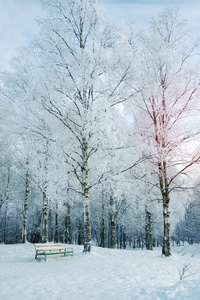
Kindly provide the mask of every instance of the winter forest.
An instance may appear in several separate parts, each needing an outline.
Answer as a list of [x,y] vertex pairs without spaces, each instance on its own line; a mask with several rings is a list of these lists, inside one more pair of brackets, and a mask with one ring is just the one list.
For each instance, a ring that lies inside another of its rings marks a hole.
[[11,244],[17,243],[56,242],[83,245],[83,252],[92,251],[92,245],[107,248],[145,248],[151,250],[158,245],[165,256],[170,256],[173,250],[171,246],[187,243],[191,244],[200,242],[200,179],[199,175],[200,151],[200,68],[198,62],[199,42],[193,34],[187,22],[176,9],[165,9],[150,21],[147,29],[142,29],[132,21],[118,23],[110,20],[100,3],[94,0],[43,0],[44,17],[38,21],[40,31],[26,48],[17,50],[11,64],[11,70],[1,72],[0,83],[0,162],[1,166],[0,193],[0,243]]

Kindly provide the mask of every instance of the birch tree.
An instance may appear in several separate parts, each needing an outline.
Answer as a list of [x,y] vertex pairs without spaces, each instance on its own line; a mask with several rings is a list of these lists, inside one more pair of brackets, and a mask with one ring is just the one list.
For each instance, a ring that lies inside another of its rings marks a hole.
[[92,170],[88,167],[92,160],[94,161],[96,153],[106,143],[112,120],[111,116],[110,103],[115,102],[115,97],[119,100],[119,90],[124,84],[128,66],[124,64],[117,54],[121,47],[120,42],[122,38],[118,29],[108,23],[101,8],[96,1],[81,0],[76,2],[72,1],[46,1],[45,7],[48,14],[47,18],[41,21],[41,40],[35,41],[35,51],[38,51],[41,59],[38,65],[38,78],[35,78],[35,84],[37,91],[34,96],[35,102],[56,119],[66,140],[62,139],[57,140],[58,143],[63,145],[64,158],[66,162],[70,167],[70,171],[76,179],[78,184],[71,188],[82,194],[83,200],[84,222],[84,232],[85,238],[84,251],[91,251],[91,235],[89,201],[89,190],[101,180],[103,172],[104,166],[98,174],[94,172],[94,164]]
[[142,50],[138,89],[142,97],[138,98],[137,105],[142,109],[141,114],[145,121],[142,123],[147,126],[142,134],[146,147],[143,151],[151,155],[150,161],[152,166],[151,176],[157,176],[157,183],[153,187],[159,189],[161,194],[163,206],[163,212],[164,232],[162,253],[166,256],[171,255],[170,238],[170,213],[169,206],[171,193],[183,182],[184,176],[190,167],[199,161],[200,157],[194,142],[199,130],[195,124],[194,120],[199,121],[195,110],[198,106],[197,98],[199,94],[199,84],[198,73],[192,69],[191,58],[195,53],[197,45],[193,42],[185,20],[181,18],[177,11],[167,9],[151,22],[151,27],[149,33],[142,36],[141,40]]

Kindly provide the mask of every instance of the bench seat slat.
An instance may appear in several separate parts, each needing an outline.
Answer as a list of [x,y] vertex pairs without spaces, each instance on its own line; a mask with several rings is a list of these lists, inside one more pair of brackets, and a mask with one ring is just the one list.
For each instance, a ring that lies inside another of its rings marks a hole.
[[64,250],[64,247],[50,247],[52,248],[44,247],[36,248],[38,247],[34,248],[39,251],[40,250],[50,251],[53,250]]
[[[71,253],[73,252],[65,251],[61,251],[59,252],[46,252],[45,251],[46,255],[56,254],[60,254]],[[39,252],[41,253],[37,253],[37,255],[44,255],[44,252]]]

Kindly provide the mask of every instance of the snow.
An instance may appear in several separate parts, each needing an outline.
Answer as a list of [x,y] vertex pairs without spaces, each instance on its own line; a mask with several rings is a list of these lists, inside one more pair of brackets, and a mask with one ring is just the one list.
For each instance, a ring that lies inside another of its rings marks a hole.
[[[107,249],[93,247],[92,253],[82,254],[83,246],[74,246],[75,257],[50,256],[47,262],[43,260],[40,262],[34,259],[35,252],[33,244],[27,243],[28,244],[8,245],[0,244],[0,300],[7,300],[39,299],[44,300],[87,300],[91,299],[116,300],[127,299],[136,300],[148,300],[168,299],[185,300],[190,299],[195,300],[200,299],[200,245],[173,247],[172,250],[173,255],[167,258],[161,255],[161,248],[156,248],[152,251],[142,250],[129,250]],[[180,275],[185,265],[188,265],[188,270],[185,274],[187,277],[180,281]]]

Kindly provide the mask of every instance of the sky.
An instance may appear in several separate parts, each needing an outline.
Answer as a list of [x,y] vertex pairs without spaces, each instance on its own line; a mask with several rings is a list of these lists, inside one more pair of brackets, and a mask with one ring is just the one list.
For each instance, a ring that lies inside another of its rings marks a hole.
[[[42,16],[42,11],[40,3],[40,0],[0,0],[0,69],[9,69],[9,63],[16,52],[16,49],[22,47],[26,47],[32,38],[37,34],[38,26],[36,20],[38,17]],[[200,33],[200,0],[101,0],[103,5],[109,16],[113,19],[118,21],[121,20],[130,19],[134,18],[137,24],[146,26],[152,16],[154,16],[160,11],[166,7],[174,7],[179,8],[181,14],[186,18],[196,34]]]

